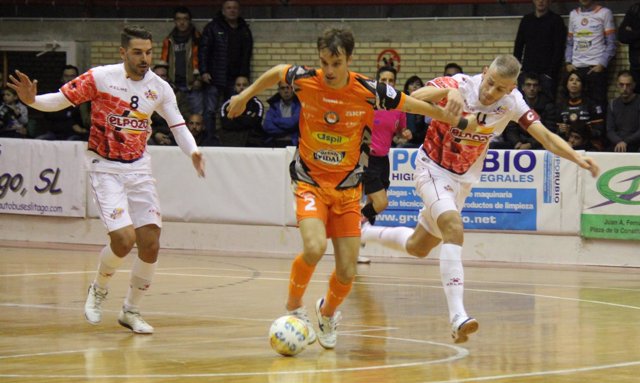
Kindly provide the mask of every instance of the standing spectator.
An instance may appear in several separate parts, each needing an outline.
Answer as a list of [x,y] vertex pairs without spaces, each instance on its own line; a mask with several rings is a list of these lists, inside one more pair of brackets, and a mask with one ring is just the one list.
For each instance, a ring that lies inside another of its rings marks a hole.
[[[88,140],[88,130],[84,123],[80,106],[77,107],[71,106],[62,110],[48,113],[44,113],[43,117],[46,124],[47,131],[43,134],[36,137],[36,139],[53,140]],[[77,77],[80,74],[78,68],[72,65],[66,65],[63,70],[61,81],[61,86]]]
[[174,93],[167,83],[149,70],[153,46],[151,33],[140,27],[128,26],[122,30],[120,53],[123,63],[95,67],[65,85],[57,92],[37,96],[37,82],[17,70],[16,77],[10,76],[10,85],[27,105],[41,111],[54,111],[92,100],[92,123],[86,156],[88,175],[101,218],[109,233],[110,243],[100,251],[98,270],[89,288],[84,310],[85,319],[94,326],[102,321],[102,305],[107,297],[110,280],[136,244],[137,256],[132,265],[128,291],[117,322],[135,333],[149,334],[155,331],[141,316],[139,309],[140,303],[151,284],[155,273],[160,246],[159,242],[162,223],[159,200],[151,167],[151,159],[146,147],[150,114],[156,109],[169,121],[180,148],[191,160],[198,174],[204,177],[204,160],[177,109]]
[[[551,100],[555,101],[559,75],[562,68],[563,55],[566,43],[567,29],[561,17],[549,9],[551,0],[533,0],[534,11],[526,15],[521,19],[515,39],[514,50],[514,55],[522,64],[522,73],[538,73],[541,89]],[[521,75],[518,82],[520,89],[524,80]]]
[[240,3],[236,0],[225,0],[222,4],[222,10],[205,27],[203,31],[198,54],[201,77],[204,84],[204,110],[205,132],[211,137],[216,137],[216,128],[215,123],[217,106],[233,94],[234,84],[237,77],[243,76],[250,80],[250,64],[253,46],[253,40],[251,31],[248,25],[240,15]]
[[607,76],[606,69],[611,59],[616,55],[616,33],[614,21],[611,10],[596,4],[591,0],[579,0],[580,6],[570,12],[569,25],[565,55],[567,74],[577,70],[586,81],[586,95],[597,103],[604,110],[607,103]]
[[174,9],[174,23],[175,27],[163,41],[161,60],[168,63],[168,78],[179,90],[183,94],[187,95],[190,112],[202,114],[203,110],[203,99],[201,82],[199,79],[198,56],[198,47],[201,35],[191,21],[192,15],[188,8],[182,6]]
[[601,106],[586,95],[585,83],[583,75],[577,71],[569,73],[560,94],[559,100],[556,104],[557,115],[556,119],[558,129],[557,134],[568,141],[570,131],[588,129],[588,134],[582,135],[590,140],[594,150],[600,151],[604,150],[605,128],[604,112]]
[[11,88],[6,88],[2,90],[2,104],[0,104],[0,137],[21,138],[27,138],[28,111],[25,105],[21,103],[15,90]]
[[[428,126],[426,120],[430,121],[430,117],[426,117],[418,114],[406,113],[407,127],[411,132],[412,138],[402,147],[411,148],[418,148],[424,140]],[[420,88],[424,86],[424,83],[420,77],[416,75],[413,75],[405,82],[403,92],[408,95]]]
[[[233,119],[228,118],[227,113],[230,100],[228,100],[221,106],[221,119],[222,129],[220,130],[221,138],[221,145],[229,147],[259,147],[264,146],[264,132],[262,128],[262,121],[264,113],[264,108],[263,104],[257,97],[253,97],[247,104],[247,106],[243,114]],[[234,94],[238,94],[251,85],[247,76],[238,76],[235,81],[234,90]]]
[[452,62],[445,65],[443,75],[446,76],[452,76],[459,73],[464,73],[462,67],[456,63]]
[[265,146],[272,147],[276,147],[297,146],[299,137],[299,124],[301,105],[299,100],[295,94],[293,87],[285,82],[282,81],[278,83],[278,92],[267,100],[270,107],[266,114],[263,129],[266,133]]
[[632,5],[626,13],[624,18],[618,30],[618,37],[620,42],[629,45],[628,54],[629,52],[629,57],[630,71],[633,76],[635,84],[636,84],[635,93],[640,93],[640,2],[635,3],[637,4]]
[[[527,105],[537,113],[543,125],[551,127],[555,127],[555,118],[556,116],[554,103],[550,100],[546,94],[541,91],[540,80],[540,76],[536,73],[529,72],[524,74],[524,80],[521,92]],[[515,149],[542,149],[542,145],[533,137],[527,131],[520,128],[517,123],[510,122],[505,131],[506,141]]]
[[617,86],[620,92],[620,96],[609,102],[609,107],[607,115],[607,122],[606,126],[608,139],[610,144],[609,150],[616,152],[636,152],[640,147],[640,97],[632,91],[637,85],[634,80],[630,71],[624,70],[618,74],[617,81]]

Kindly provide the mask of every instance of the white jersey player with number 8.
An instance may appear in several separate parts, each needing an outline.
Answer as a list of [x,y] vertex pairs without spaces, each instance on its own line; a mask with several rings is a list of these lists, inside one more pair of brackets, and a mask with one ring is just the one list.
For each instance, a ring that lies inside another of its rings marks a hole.
[[156,268],[161,227],[161,216],[158,196],[151,172],[150,158],[146,150],[146,142],[151,130],[150,116],[155,110],[168,122],[178,145],[191,159],[199,176],[204,176],[204,160],[178,109],[175,96],[169,84],[149,70],[152,60],[152,35],[141,27],[125,27],[121,35],[120,54],[124,63],[94,68],[67,83],[56,93],[37,95],[37,80],[32,81],[23,73],[16,71],[16,77],[10,76],[9,86],[14,89],[25,104],[45,112],[61,110],[87,101],[91,102],[91,125],[87,156],[90,182],[101,217],[109,233],[111,243],[101,250],[96,278],[90,287],[85,305],[85,319],[93,325],[102,320],[102,305],[107,295],[109,281],[134,246],[138,247],[138,256],[133,263],[129,289],[117,322],[136,333],[149,334],[155,330],[139,314],[139,303],[150,285]]

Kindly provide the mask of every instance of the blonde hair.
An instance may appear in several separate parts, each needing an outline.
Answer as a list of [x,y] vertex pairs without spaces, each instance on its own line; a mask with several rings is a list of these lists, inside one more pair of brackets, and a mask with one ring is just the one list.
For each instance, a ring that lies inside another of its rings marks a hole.
[[512,55],[505,54],[497,56],[491,64],[490,69],[494,70],[500,77],[507,78],[512,79],[510,78],[516,79],[519,74],[521,69],[521,65],[517,59],[517,58]]

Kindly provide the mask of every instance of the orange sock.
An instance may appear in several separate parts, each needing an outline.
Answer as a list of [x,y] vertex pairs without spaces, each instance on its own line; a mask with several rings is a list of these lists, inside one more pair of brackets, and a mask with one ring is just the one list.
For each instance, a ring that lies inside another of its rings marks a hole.
[[333,316],[338,306],[342,303],[349,293],[352,287],[352,280],[347,284],[343,284],[338,281],[337,276],[335,270],[334,270],[329,281],[329,290],[325,298],[322,308],[322,315],[330,317]]
[[315,269],[315,266],[308,265],[304,260],[301,252],[293,261],[291,270],[289,288],[289,293],[287,305],[287,308],[295,309],[301,306],[301,301],[306,289]]

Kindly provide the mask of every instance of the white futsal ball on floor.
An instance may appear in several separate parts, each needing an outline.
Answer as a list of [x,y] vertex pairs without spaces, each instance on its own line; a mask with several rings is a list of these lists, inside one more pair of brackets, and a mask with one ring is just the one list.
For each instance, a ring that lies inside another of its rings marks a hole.
[[275,320],[270,327],[269,336],[271,347],[277,352],[285,356],[292,356],[297,354],[304,350],[308,342],[309,331],[305,322],[302,320],[292,315],[285,315]]

